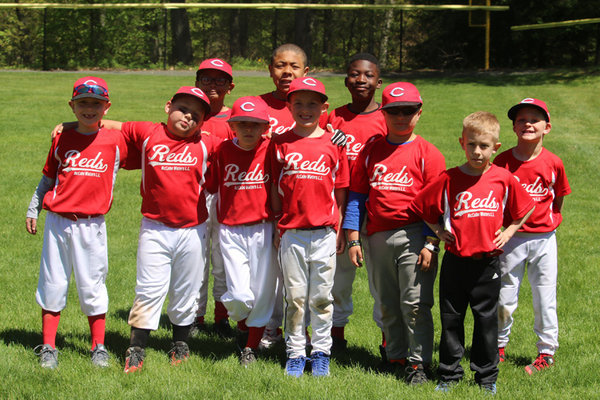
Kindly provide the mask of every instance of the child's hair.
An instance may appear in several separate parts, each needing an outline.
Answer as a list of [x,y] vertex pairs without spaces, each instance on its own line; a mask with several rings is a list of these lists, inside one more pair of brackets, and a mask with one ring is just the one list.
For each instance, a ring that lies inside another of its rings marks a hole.
[[352,63],[359,60],[364,60],[372,63],[376,66],[378,75],[380,72],[380,65],[378,59],[373,55],[369,53],[359,53],[355,54],[348,60],[347,65],[346,71],[348,71],[349,70]]
[[477,111],[464,118],[463,123],[463,135],[467,132],[478,134],[490,134],[493,138],[495,142],[499,141],[500,124],[496,116],[490,112],[482,111]]
[[300,47],[296,45],[291,43],[281,45],[273,50],[270,61],[270,65],[273,65],[274,60],[277,55],[282,52],[288,51],[293,52],[301,56],[304,66],[304,67],[308,66],[308,59],[306,54],[304,50]]

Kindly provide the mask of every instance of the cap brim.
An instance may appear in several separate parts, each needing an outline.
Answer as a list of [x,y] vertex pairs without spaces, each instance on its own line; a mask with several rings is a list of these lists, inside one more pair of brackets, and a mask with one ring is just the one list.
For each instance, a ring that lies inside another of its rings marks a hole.
[[109,98],[99,95],[91,93],[83,93],[71,98],[73,99],[70,100],[75,100],[83,98],[92,98],[101,100],[105,101],[109,101]]
[[290,96],[295,93],[306,91],[307,92],[311,92],[319,94],[322,98],[324,103],[325,102],[328,100],[328,96],[320,92],[315,90],[305,89],[298,89],[288,93],[286,99],[289,100]]
[[510,108],[507,114],[509,119],[513,121],[515,120],[517,112],[522,108],[525,107],[533,107],[538,109],[544,114],[546,122],[549,122],[549,117],[546,111],[541,107],[535,104],[529,103],[520,103]]
[[391,102],[393,103],[389,103],[381,107],[383,109],[395,107],[412,106],[419,106],[423,104],[422,102]]
[[269,124],[270,122],[271,121],[260,118],[248,116],[238,116],[230,118],[226,121],[229,122],[252,122]]

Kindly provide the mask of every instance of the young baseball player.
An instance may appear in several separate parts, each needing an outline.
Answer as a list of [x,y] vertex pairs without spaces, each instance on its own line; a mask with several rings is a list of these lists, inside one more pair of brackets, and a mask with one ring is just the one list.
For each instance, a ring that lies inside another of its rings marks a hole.
[[[202,61],[196,73],[196,87],[200,88],[209,98],[211,106],[211,111],[209,117],[202,125],[202,134],[213,135],[223,140],[233,139],[234,135],[227,121],[231,114],[231,109],[224,105],[224,98],[234,89],[232,67],[222,59],[213,58]],[[227,311],[220,299],[226,290],[225,273],[219,240],[219,226],[216,216],[216,202],[214,196],[206,192],[206,201],[209,212],[207,223],[208,236],[210,241],[209,248],[213,279],[213,297],[215,302],[214,315],[214,330],[220,337],[232,337],[233,333],[227,315]],[[208,298],[209,272],[210,268],[206,268],[202,286],[200,290],[199,303],[197,317],[193,325],[191,335],[205,329],[204,320]]]
[[104,345],[105,331],[105,316],[108,306],[108,295],[105,283],[108,267],[106,227],[104,216],[110,209],[117,170],[123,165],[127,155],[127,147],[119,131],[100,128],[101,120],[111,105],[106,82],[100,78],[88,76],[77,80],[73,87],[72,97],[69,104],[77,120],[75,126],[53,139],[40,182],[33,196],[27,212],[26,227],[30,234],[37,234],[37,219],[42,207],[48,211],[44,229],[44,238],[36,300],[42,308],[42,327],[43,345],[37,346],[41,367],[53,369],[58,365],[58,353],[55,342],[61,312],[66,305],[70,276],[74,275],[82,312],[87,315],[91,334],[91,357],[93,364],[102,367],[109,366],[109,355]]
[[500,257],[500,266],[502,274],[498,314],[499,318],[498,335],[498,342],[500,362],[505,360],[505,348],[508,343],[513,319],[512,315],[517,307],[519,290],[527,266],[528,276],[532,292],[534,312],[534,330],[539,339],[537,343],[538,355],[532,364],[524,368],[530,375],[553,365],[555,352],[558,347],[558,321],[556,308],[557,254],[556,236],[555,232],[562,221],[561,211],[564,197],[571,192],[562,161],[555,155],[543,147],[543,137],[551,131],[550,114],[544,101],[527,97],[508,111],[508,116],[513,122],[513,129],[518,138],[517,146],[502,153],[494,159],[494,163],[509,170],[529,194],[536,205],[535,211],[504,248],[505,252]]
[[322,82],[306,77],[292,81],[288,95],[288,103],[296,124],[293,129],[272,138],[269,154],[272,164],[273,183],[271,200],[274,214],[278,219],[275,243],[279,250],[279,261],[283,277],[286,302],[286,317],[285,330],[287,354],[286,374],[295,377],[300,377],[303,373],[306,361],[305,310],[308,302],[312,332],[311,348],[312,376],[329,376],[329,363],[333,306],[331,292],[335,270],[335,254],[343,250],[344,236],[337,233],[348,184],[348,169],[345,147],[332,143],[333,132],[319,128],[319,118],[325,110],[327,97]]
[[238,327],[242,333],[240,361],[245,368],[256,361],[256,352],[265,327],[271,316],[275,297],[276,274],[272,242],[273,232],[273,223],[269,203],[271,179],[269,164],[266,156],[269,140],[262,137],[269,130],[269,117],[266,105],[259,97],[241,97],[234,103],[229,123],[236,136],[233,140],[223,142],[216,152],[205,187],[209,191],[217,194],[217,215],[219,223],[219,240],[223,254],[226,275],[227,289],[221,299],[232,319],[238,322]]
[[386,136],[377,136],[370,139],[358,157],[353,167],[349,197],[344,224],[347,231],[349,247],[348,254],[353,264],[358,267],[363,261],[359,232],[362,219],[366,211],[367,240],[370,250],[373,284],[381,306],[383,329],[385,334],[387,359],[394,371],[404,375],[409,384],[421,384],[427,381],[426,370],[431,362],[433,349],[433,322],[431,312],[433,304],[433,289],[437,268],[433,252],[439,240],[425,237],[422,220],[408,210],[410,203],[421,189],[431,182],[445,170],[445,159],[436,147],[414,132],[421,115],[423,101],[417,88],[409,82],[398,82],[387,86],[382,94],[382,110],[386,123]]
[[[498,254],[535,208],[533,202],[509,171],[491,164],[491,158],[500,146],[499,137],[500,126],[495,116],[491,113],[479,111],[464,118],[462,135],[459,140],[468,160],[461,166],[449,169],[418,194],[411,207],[445,243],[445,252],[442,263],[440,277],[440,310],[442,326],[439,355],[439,371],[440,380],[436,390],[445,392],[462,378],[464,373],[460,363],[464,350],[464,320],[469,305],[473,313],[474,325],[471,353],[471,368],[475,373],[475,382],[488,393],[495,394],[498,371],[497,334],[498,321],[497,306],[500,284],[500,274]],[[508,211],[514,220],[502,231],[503,218]]]
[[128,373],[142,369],[145,353],[145,347],[151,330],[157,330],[164,299],[169,295],[167,313],[173,328],[173,348],[168,352],[171,364],[176,365],[189,357],[189,348],[186,341],[198,307],[197,300],[199,290],[203,280],[207,237],[206,228],[207,210],[202,186],[208,162],[220,140],[199,134],[203,121],[210,114],[210,104],[207,96],[198,88],[183,85],[165,106],[165,111],[168,115],[167,123],[136,122],[114,123],[129,143],[133,144],[143,154],[141,187],[143,220],[141,224],[137,260],[137,279],[134,300],[128,322],[131,327],[130,346],[127,350],[124,372]]
[[[352,177],[352,169],[359,153],[369,138],[376,135],[384,136],[387,132],[385,120],[380,108],[380,104],[376,102],[374,97],[376,90],[380,88],[382,83],[380,76],[379,62],[373,55],[366,53],[357,53],[349,59],[345,84],[351,96],[351,102],[332,111],[328,118],[328,123],[335,129],[339,129],[345,133],[347,140],[347,153],[350,173]],[[344,329],[353,310],[352,295],[352,286],[356,272],[356,268],[350,261],[346,253],[337,256],[336,270],[332,292],[334,304],[332,335],[333,342],[332,351],[344,352],[347,347],[347,342],[345,338]],[[373,310],[373,317],[379,328],[382,329],[380,306],[376,299]],[[377,298],[370,277],[369,287],[374,299]],[[371,274],[373,268],[368,268],[368,273]]]

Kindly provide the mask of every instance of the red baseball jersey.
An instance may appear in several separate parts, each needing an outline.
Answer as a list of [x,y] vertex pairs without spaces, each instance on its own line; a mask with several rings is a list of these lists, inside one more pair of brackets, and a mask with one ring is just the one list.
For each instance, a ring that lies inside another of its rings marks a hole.
[[292,130],[272,137],[269,149],[269,155],[272,165],[272,176],[282,200],[282,214],[278,227],[281,231],[288,229],[328,226],[337,227],[339,220],[339,213],[333,190],[348,187],[349,182],[348,163],[345,149],[331,142],[332,132],[326,131],[321,137],[309,138],[299,136]]
[[110,209],[113,198],[113,189],[118,169],[125,165],[127,154],[127,146],[119,130],[110,130],[102,128],[97,133],[86,135],[79,133],[74,129],[67,130],[53,140],[43,171],[44,175],[55,180],[55,185],[53,190],[47,192],[43,200],[43,208],[56,213],[76,213],[86,215],[106,214]]
[[[271,92],[261,95],[260,98],[267,104],[270,121],[270,130],[273,135],[277,135],[289,130],[295,126],[295,122],[290,111],[287,106],[287,102],[276,98],[275,98]],[[327,120],[327,114],[323,113],[319,120],[319,126],[323,128],[326,126]]]
[[[535,210],[519,231],[535,233],[550,232],[557,228],[562,221],[562,215],[552,208],[555,197],[569,195],[571,191],[562,161],[558,156],[543,148],[541,153],[534,160],[521,161],[514,157],[512,149],[503,152],[494,159],[494,164],[509,170],[529,194],[535,203]],[[505,226],[511,222],[510,213],[505,220]]]
[[199,135],[184,139],[176,137],[168,132],[165,124],[148,122],[125,122],[122,127],[122,131],[127,141],[133,143],[142,155],[142,177],[140,191],[142,198],[142,213],[145,217],[159,221],[170,227],[183,228],[197,225],[207,220],[207,212],[205,198],[202,187],[209,157],[213,155],[220,140],[211,136]]
[[350,190],[356,192],[369,195],[366,202],[367,216],[367,234],[370,235],[377,232],[397,229],[420,220],[414,213],[409,212],[410,203],[419,192],[429,183],[439,176],[445,169],[445,160],[443,156],[435,146],[419,136],[409,142],[398,145],[388,142],[386,136],[377,136],[369,140],[359,155],[353,169],[351,180]]
[[495,232],[502,227],[505,212],[509,210],[516,220],[521,218],[534,206],[534,202],[509,171],[492,164],[490,169],[480,176],[474,176],[466,174],[457,167],[448,170],[416,196],[410,208],[427,222],[432,224],[439,223],[439,218],[443,216],[443,227],[455,235],[455,242],[445,242],[445,249],[458,256],[469,257],[498,250],[493,242],[496,236]]
[[203,134],[213,135],[224,140],[229,140],[235,137],[234,133],[227,122],[231,115],[231,109],[227,110],[212,116],[207,120],[203,124],[201,130]]
[[210,167],[205,188],[212,193],[218,193],[217,202],[217,218],[220,223],[228,225],[235,225],[256,223],[271,217],[269,202],[271,180],[270,176],[270,163],[266,157],[269,139],[262,139],[253,150],[246,150],[238,146],[237,138],[222,143],[218,148]]
[[353,112],[346,105],[333,110],[329,115],[328,122],[335,129],[340,129],[346,134],[347,140],[347,154],[349,162],[350,171],[352,171],[355,162],[360,152],[364,147],[365,143],[372,137],[376,135],[386,136],[387,132],[386,122],[380,108],[371,112],[357,114]]

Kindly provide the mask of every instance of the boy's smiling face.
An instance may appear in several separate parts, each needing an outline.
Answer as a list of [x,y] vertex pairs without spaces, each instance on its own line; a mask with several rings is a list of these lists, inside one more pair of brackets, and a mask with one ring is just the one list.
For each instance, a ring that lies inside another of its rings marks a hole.
[[530,106],[521,107],[517,112],[513,124],[513,129],[518,137],[519,142],[540,142],[546,134],[550,132],[551,128],[550,122],[546,122],[544,113],[536,107]]
[[165,106],[165,111],[168,114],[167,127],[170,133],[181,138],[187,138],[196,134],[203,123],[206,110],[205,106],[200,100],[188,95],[178,95],[173,100],[168,102]]
[[199,78],[196,82],[196,87],[200,88],[209,98],[211,103],[216,102],[218,103],[223,101],[224,97],[231,92],[235,85],[233,84],[230,76],[225,72],[213,69],[203,69],[199,74]]
[[296,123],[296,127],[301,128],[309,129],[317,126],[321,115],[327,108],[322,96],[318,93],[305,90],[300,90],[302,91],[292,92],[288,101],[288,106]]
[[368,60],[356,60],[350,64],[345,81],[345,85],[348,89],[351,95],[353,100],[360,101],[370,100],[374,95],[375,91],[381,87],[382,83],[378,67]]
[[69,104],[78,121],[78,126],[77,130],[82,133],[87,133],[97,131],[99,128],[99,123],[110,107],[111,103],[107,101],[89,97],[69,101]]
[[308,71],[308,67],[304,63],[302,55],[293,51],[282,51],[275,56],[271,65],[269,65],[269,69],[270,75],[276,87],[276,90],[279,94],[284,96],[289,90],[290,85],[293,80],[297,78],[304,77]]

